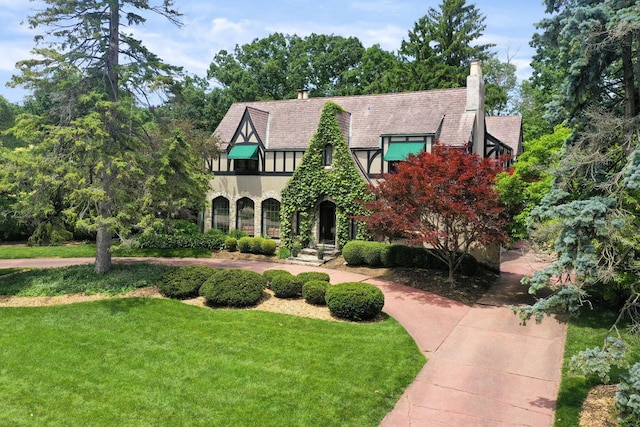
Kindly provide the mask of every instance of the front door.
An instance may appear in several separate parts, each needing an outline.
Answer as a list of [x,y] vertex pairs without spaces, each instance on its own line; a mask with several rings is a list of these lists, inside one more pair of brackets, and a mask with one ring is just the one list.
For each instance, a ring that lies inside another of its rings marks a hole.
[[328,244],[335,244],[336,220],[336,207],[334,203],[329,201],[325,201],[320,204],[319,215],[319,224],[320,228],[319,233],[319,243]]

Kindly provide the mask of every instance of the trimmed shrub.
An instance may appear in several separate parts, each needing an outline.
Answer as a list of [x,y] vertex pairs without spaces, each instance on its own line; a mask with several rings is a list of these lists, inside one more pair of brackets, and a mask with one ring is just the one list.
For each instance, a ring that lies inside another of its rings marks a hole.
[[262,244],[265,239],[261,237],[255,236],[257,237],[252,237],[250,240],[250,252],[254,254],[261,254],[262,252]]
[[211,228],[204,234],[207,236],[214,237],[220,239],[224,241],[227,237],[225,233],[221,230],[213,228]]
[[260,250],[262,254],[267,255],[271,255],[275,254],[277,246],[277,244],[274,240],[270,239],[263,239]]
[[278,251],[277,255],[278,259],[285,259],[290,257],[291,255],[291,250],[288,248],[283,246],[278,249]]
[[266,286],[266,280],[261,274],[251,271],[239,269],[218,269],[200,288],[200,295],[204,296],[208,304],[218,306],[241,307],[252,306],[258,304],[262,298],[263,292]]
[[319,280],[311,280],[304,283],[302,290],[302,295],[306,302],[310,304],[317,305],[326,305],[325,295],[327,290],[330,285],[327,281]]
[[372,319],[379,315],[384,304],[384,295],[381,290],[371,284],[359,282],[347,282],[328,287],[325,298],[331,314],[336,317],[356,321]]
[[138,236],[139,248],[164,249],[192,249],[219,250],[223,248],[225,239],[223,235],[205,235],[201,234],[195,235],[185,235],[150,234]]
[[291,273],[285,270],[279,269],[273,269],[271,270],[267,270],[262,273],[263,277],[266,279],[267,283],[267,287],[271,288],[271,283],[274,277],[282,275],[284,275],[288,277],[293,276]]
[[159,292],[167,297],[175,299],[187,299],[196,297],[201,286],[204,282],[216,272],[216,269],[202,266],[184,266],[172,269],[160,277],[156,283]]
[[237,242],[238,246],[238,250],[242,253],[250,253],[251,251],[251,244],[252,238],[248,237],[241,237]]
[[347,264],[355,266],[364,264],[364,260],[362,252],[363,250],[363,241],[358,241],[354,240],[346,243],[342,250],[342,254]]
[[230,252],[235,252],[238,248],[238,242],[236,238],[232,237],[227,237],[225,240],[225,248]]
[[395,249],[395,259],[396,265],[401,267],[410,268],[414,266],[414,254],[412,248],[408,246],[404,245],[398,245]]
[[363,242],[362,250],[362,254],[363,260],[365,264],[373,267],[382,265],[380,252],[384,244],[379,242]]
[[302,296],[302,288],[304,283],[302,279],[296,276],[277,275],[272,278],[270,287],[276,297],[281,298],[294,298]]
[[297,275],[297,277],[301,278],[305,283],[310,281],[313,280],[318,280],[328,282],[330,282],[330,276],[328,273],[320,272],[302,272]]
[[381,262],[384,267],[394,267],[397,265],[396,262],[397,255],[399,245],[395,244],[384,244],[380,250],[380,256]]
[[432,268],[431,263],[432,265],[432,257],[430,252],[426,248],[422,247],[410,247],[410,251],[412,259],[412,267],[417,268],[427,269]]
[[461,261],[458,271],[460,273],[467,276],[472,276],[478,271],[479,264],[475,257],[469,254],[464,254]]

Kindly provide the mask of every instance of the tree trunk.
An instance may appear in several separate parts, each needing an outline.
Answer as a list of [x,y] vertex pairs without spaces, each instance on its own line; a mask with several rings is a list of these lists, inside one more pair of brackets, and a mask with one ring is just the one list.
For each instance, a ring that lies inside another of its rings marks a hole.
[[625,118],[633,118],[637,113],[635,94],[634,73],[632,55],[632,35],[631,33],[624,37],[622,51],[623,79],[625,94]]
[[[96,252],[95,273],[102,274],[107,272],[111,269],[112,261],[110,249],[112,242],[112,235],[104,216],[101,214],[102,219],[99,226],[96,238]],[[105,202],[101,202],[99,208],[102,211],[108,211],[105,206]]]

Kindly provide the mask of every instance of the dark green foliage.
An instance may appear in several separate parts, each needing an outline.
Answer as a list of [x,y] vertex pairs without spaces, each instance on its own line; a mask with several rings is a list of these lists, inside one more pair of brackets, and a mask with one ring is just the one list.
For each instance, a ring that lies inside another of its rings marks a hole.
[[277,247],[277,243],[274,240],[270,239],[263,239],[261,243],[261,245],[260,250],[262,254],[267,255],[274,255],[276,251]]
[[262,237],[255,236],[257,237],[252,237],[250,241],[250,252],[254,254],[261,254],[262,252],[262,244],[264,240]]
[[139,247],[143,249],[192,249],[219,250],[223,248],[225,240],[224,235],[214,234],[198,234],[194,235],[186,235],[182,234],[170,235],[155,234],[141,235],[138,239]]
[[169,298],[180,299],[187,299],[196,297],[201,286],[216,270],[210,267],[198,266],[185,266],[178,267],[165,273],[158,281],[156,285],[161,293]]
[[345,245],[342,250],[342,254],[345,260],[349,265],[356,266],[364,264],[363,251],[363,241],[351,240]]
[[410,268],[414,266],[414,252],[411,247],[403,245],[398,245],[394,251],[396,256],[395,259],[397,265],[401,267]]
[[236,238],[232,237],[227,237],[224,244],[225,248],[230,252],[235,252],[238,248],[238,242]]
[[340,318],[357,321],[364,320],[371,320],[380,314],[384,303],[384,295],[381,290],[371,284],[359,282],[347,282],[328,287],[325,298],[330,311],[333,316]]
[[310,304],[317,305],[326,305],[325,295],[327,290],[329,286],[329,282],[321,280],[311,280],[306,282],[303,286],[302,291],[302,295],[306,302]]
[[474,256],[468,254],[464,254],[461,259],[460,268],[459,266],[458,271],[462,274],[468,276],[473,276],[477,271],[479,267],[479,263]]
[[287,276],[287,275],[282,274],[272,277],[270,287],[276,297],[281,298],[294,298],[302,296],[302,288],[304,283],[303,279],[292,275]]
[[381,250],[385,244],[380,242],[363,242],[362,251],[362,257],[365,264],[373,267],[382,266],[381,255]]
[[301,278],[305,283],[312,280],[318,280],[323,281],[330,282],[330,277],[328,273],[320,272],[302,272],[297,275],[297,277]]
[[279,269],[274,269],[270,270],[267,270],[263,272],[263,278],[264,276],[267,282],[267,287],[271,288],[271,282],[274,277],[282,275],[287,276],[293,276],[291,273],[285,270]]
[[216,306],[243,307],[257,305],[260,301],[264,290],[266,286],[266,279],[260,274],[252,271],[237,269],[218,269],[201,287],[199,293],[206,298],[208,304]]
[[397,257],[398,249],[401,245],[391,244],[385,244],[380,250],[380,256],[381,262],[384,267],[393,267],[397,265],[397,260],[396,262]]
[[251,251],[251,246],[252,238],[251,238],[247,236],[239,239],[237,243],[238,243],[238,250],[242,253],[250,253]]
[[[204,234],[210,236],[215,236],[220,239],[225,240],[227,236],[226,235],[222,230],[211,228]],[[198,233],[194,233],[194,234],[198,234],[199,232],[199,230],[198,229]]]

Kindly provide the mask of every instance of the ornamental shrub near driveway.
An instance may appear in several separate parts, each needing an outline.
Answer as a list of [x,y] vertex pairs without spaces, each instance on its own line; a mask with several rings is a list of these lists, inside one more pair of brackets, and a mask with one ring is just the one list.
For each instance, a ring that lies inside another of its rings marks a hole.
[[296,298],[302,296],[302,289],[304,282],[300,277],[295,276],[278,275],[273,277],[271,281],[270,287],[276,297],[281,298]]
[[302,295],[305,301],[310,304],[315,305],[326,305],[326,292],[329,286],[330,286],[329,282],[321,280],[311,280],[304,283],[302,290]]
[[367,320],[371,320],[381,313],[384,302],[384,295],[381,290],[371,284],[359,282],[347,282],[328,287],[325,298],[328,307],[332,315],[339,318],[356,321]]
[[302,272],[297,275],[297,277],[301,278],[305,283],[312,280],[318,280],[328,282],[330,282],[330,278],[329,274],[322,272]]

